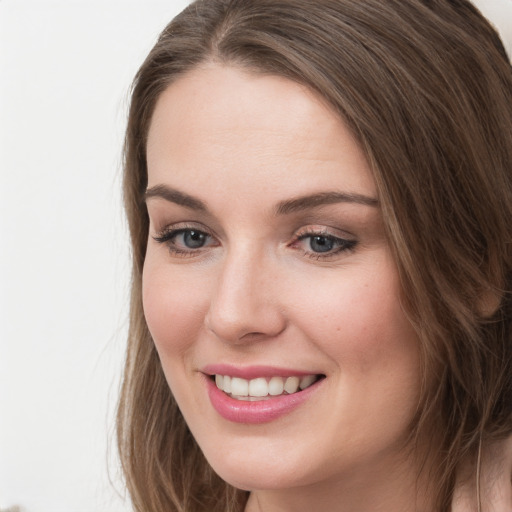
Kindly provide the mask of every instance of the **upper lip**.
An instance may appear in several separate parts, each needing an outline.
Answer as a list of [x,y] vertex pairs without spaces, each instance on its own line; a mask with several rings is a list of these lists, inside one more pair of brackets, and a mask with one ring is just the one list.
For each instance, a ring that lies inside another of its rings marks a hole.
[[275,376],[288,377],[295,376],[300,377],[310,375],[321,375],[321,372],[309,371],[281,367],[260,365],[246,366],[238,366],[227,364],[211,364],[204,366],[201,370],[201,372],[207,375],[224,375],[246,379],[248,380],[260,377],[271,377]]

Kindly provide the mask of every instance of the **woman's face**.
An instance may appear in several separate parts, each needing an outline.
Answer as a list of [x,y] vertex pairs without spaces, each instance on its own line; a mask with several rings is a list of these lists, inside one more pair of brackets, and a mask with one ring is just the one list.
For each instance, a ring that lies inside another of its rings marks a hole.
[[252,74],[235,68],[210,65],[192,71],[178,79],[160,96],[150,127],[147,150],[149,179],[146,200],[151,223],[143,277],[143,299],[146,318],[170,387],[191,430],[212,467],[228,482],[243,489],[288,489],[334,481],[356,482],[358,477],[389,470],[391,462],[402,461],[401,449],[417,406],[420,385],[418,341],[400,306],[398,276],[386,239],[374,181],[362,151],[338,116],[307,88],[282,78]]

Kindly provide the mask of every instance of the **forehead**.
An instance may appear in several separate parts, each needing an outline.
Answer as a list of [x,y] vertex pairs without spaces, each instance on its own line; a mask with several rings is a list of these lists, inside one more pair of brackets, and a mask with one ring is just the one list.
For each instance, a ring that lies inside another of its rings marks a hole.
[[[238,122],[241,129],[249,125],[278,130],[284,128],[290,129],[290,124],[286,122],[291,113],[295,120],[307,121],[313,129],[316,122],[325,123],[328,116],[334,124],[338,122],[337,116],[322,102],[320,97],[312,92],[305,86],[279,76],[257,73],[236,67],[213,64],[209,64],[194,69],[181,76],[162,93],[157,103],[150,128],[155,129],[162,120],[161,114],[165,114],[164,110],[170,106],[175,114],[183,119],[193,110],[197,113],[201,111],[209,116],[208,121],[215,119],[219,124],[225,124],[226,128],[233,128],[232,122]],[[201,128],[200,118],[194,120],[195,128]],[[270,102],[274,108],[271,111],[266,108]],[[326,116],[317,116],[321,109]]]
[[232,188],[238,180],[256,180],[259,176],[262,185],[286,183],[314,178],[321,187],[334,186],[333,179],[343,176],[345,188],[375,195],[375,186],[364,154],[352,135],[339,116],[316,94],[302,85],[281,77],[251,73],[237,68],[211,64],[191,71],[182,76],[165,90],[158,100],[149,130],[147,150],[150,186],[170,179],[180,181],[182,177],[198,181],[227,179]]

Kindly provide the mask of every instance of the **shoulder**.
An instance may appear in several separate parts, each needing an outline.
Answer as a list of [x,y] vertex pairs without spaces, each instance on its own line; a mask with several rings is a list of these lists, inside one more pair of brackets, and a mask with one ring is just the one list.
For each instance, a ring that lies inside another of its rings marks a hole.
[[[512,512],[512,436],[504,440],[497,442],[483,450],[481,459],[480,498],[482,505],[481,512]],[[456,487],[451,512],[478,512],[478,498],[475,470],[468,473],[473,473],[472,477],[460,478]]]

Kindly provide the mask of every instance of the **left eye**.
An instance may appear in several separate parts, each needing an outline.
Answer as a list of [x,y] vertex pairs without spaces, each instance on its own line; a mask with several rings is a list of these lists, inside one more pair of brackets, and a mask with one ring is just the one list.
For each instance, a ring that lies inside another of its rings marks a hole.
[[299,245],[304,250],[306,254],[317,257],[328,256],[354,248],[357,242],[354,240],[349,240],[326,234],[316,233],[309,233],[299,237],[295,245]]

